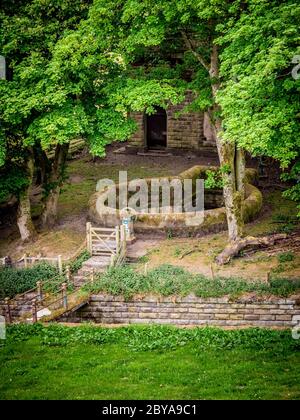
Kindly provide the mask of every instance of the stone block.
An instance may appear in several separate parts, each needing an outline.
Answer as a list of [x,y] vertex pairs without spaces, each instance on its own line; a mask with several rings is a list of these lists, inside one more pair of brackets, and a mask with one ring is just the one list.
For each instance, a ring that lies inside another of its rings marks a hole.
[[274,321],[275,319],[275,315],[260,315],[259,319],[262,321]]
[[276,315],[276,320],[279,321],[292,321],[292,315]]
[[244,317],[244,319],[250,321],[255,320],[259,320],[259,318],[260,320],[259,315],[251,314],[245,314]]

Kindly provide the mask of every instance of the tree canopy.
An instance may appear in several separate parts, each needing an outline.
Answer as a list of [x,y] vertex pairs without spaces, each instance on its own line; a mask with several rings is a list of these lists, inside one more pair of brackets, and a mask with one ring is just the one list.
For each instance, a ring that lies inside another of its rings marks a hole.
[[[235,219],[232,234],[233,240],[240,235],[238,226],[243,194],[243,169],[241,150],[247,150],[253,154],[270,156],[280,162],[286,177],[298,179],[300,166],[297,160],[299,156],[299,126],[300,104],[299,96],[300,78],[292,78],[294,56],[300,54],[298,27],[300,19],[300,5],[293,0],[280,1],[276,0],[149,0],[35,0],[9,2],[4,1],[0,17],[0,53],[6,57],[13,74],[11,81],[0,80],[0,118],[1,122],[0,141],[0,164],[4,162],[13,144],[9,139],[19,138],[18,150],[40,148],[45,150],[67,144],[76,137],[85,138],[93,155],[104,155],[106,145],[115,140],[126,140],[135,130],[135,124],[129,114],[134,111],[153,113],[155,106],[167,107],[169,103],[177,104],[183,100],[186,90],[193,91],[194,102],[189,108],[208,112],[215,133],[224,180],[224,191],[228,220]],[[288,192],[293,199],[300,200],[300,182]]]

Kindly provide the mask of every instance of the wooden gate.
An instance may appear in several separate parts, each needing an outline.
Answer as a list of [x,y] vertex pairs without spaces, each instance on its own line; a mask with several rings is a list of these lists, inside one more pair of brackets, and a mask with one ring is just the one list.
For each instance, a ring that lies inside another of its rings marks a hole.
[[122,264],[125,260],[126,256],[126,240],[124,226],[117,226],[114,228],[102,228],[92,227],[91,223],[87,222],[87,248],[92,256],[105,256],[111,258],[111,265],[118,265]]

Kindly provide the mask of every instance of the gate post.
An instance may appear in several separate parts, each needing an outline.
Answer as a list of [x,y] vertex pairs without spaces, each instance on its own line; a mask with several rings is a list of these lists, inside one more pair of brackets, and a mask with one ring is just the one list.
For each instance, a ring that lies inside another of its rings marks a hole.
[[70,267],[68,264],[66,267],[66,275],[67,283],[69,283],[71,278],[71,274]]
[[39,281],[36,283],[37,287],[37,296],[40,303],[43,301],[42,283],[43,282]]
[[120,248],[120,227],[118,226],[116,226],[116,247],[117,255],[118,255]]
[[86,239],[87,245],[87,249],[90,254],[92,254],[92,249],[91,232],[91,224],[92,223],[88,222],[86,224],[86,235],[87,235]]
[[32,302],[32,315],[33,323],[36,323],[37,321],[37,313],[36,300],[35,298]]
[[67,285],[68,284],[64,283],[62,285],[62,295],[63,305],[64,309],[67,309],[68,308],[67,293]]
[[9,324],[13,323],[12,322],[11,310],[10,305],[10,300],[9,298],[5,298],[5,314],[6,322]]
[[60,255],[58,255],[57,260],[58,268],[60,276],[61,274],[62,276],[63,271],[62,256]]

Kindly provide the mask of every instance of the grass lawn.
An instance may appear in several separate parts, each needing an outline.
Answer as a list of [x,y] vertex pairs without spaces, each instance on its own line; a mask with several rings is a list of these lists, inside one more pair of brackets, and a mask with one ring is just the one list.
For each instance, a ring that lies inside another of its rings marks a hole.
[[[24,341],[8,340],[7,344],[0,349],[0,399],[7,399],[300,399],[300,373],[299,369],[300,355],[299,349],[293,347],[289,332],[253,330],[248,332],[205,329],[196,331],[171,329],[167,327],[130,327],[111,330],[92,327],[79,327],[71,328],[54,326],[52,332],[33,335]],[[100,334],[97,339],[104,342],[95,344],[90,337]],[[65,334],[73,337],[71,341],[60,341]],[[253,344],[244,346],[243,340],[248,343]],[[153,341],[159,344],[153,346]]]

